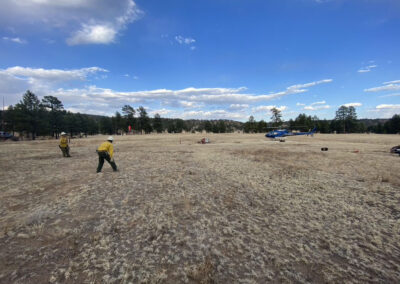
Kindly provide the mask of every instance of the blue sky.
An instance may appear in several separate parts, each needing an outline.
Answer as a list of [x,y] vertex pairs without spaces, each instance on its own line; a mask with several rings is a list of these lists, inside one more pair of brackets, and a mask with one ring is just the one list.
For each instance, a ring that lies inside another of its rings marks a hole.
[[135,107],[143,105],[151,115],[159,113],[164,117],[247,120],[251,114],[257,119],[269,120],[271,107],[278,107],[286,120],[303,113],[329,119],[334,117],[336,109],[343,105],[354,105],[360,118],[387,118],[400,111],[400,1],[394,0],[174,0],[167,1],[144,0],[3,0],[0,15],[0,94],[4,97],[6,105],[17,103],[28,88],[39,96],[52,95],[62,100],[66,109],[76,112],[111,115],[127,103]]

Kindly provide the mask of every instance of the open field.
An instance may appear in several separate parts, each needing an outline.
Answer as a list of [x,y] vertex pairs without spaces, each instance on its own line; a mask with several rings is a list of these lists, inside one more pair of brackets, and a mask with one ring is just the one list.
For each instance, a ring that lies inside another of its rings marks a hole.
[[[400,156],[388,154],[390,147],[400,144],[400,135],[317,135],[313,137],[291,137],[284,143],[266,140],[261,134],[233,134],[207,135],[213,144],[203,145],[195,143],[205,135],[188,134],[176,135],[115,136],[115,160],[121,171],[113,173],[106,161],[102,173],[96,175],[97,157],[95,150],[105,136],[72,140],[71,147],[72,158],[63,158],[55,140],[0,143],[0,283],[262,283],[325,283],[400,283]],[[320,147],[328,147],[329,151],[321,152]]]

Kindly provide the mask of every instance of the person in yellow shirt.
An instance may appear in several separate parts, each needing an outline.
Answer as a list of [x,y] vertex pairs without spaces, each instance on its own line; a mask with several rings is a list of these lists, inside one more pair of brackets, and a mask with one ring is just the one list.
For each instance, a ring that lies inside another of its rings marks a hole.
[[61,132],[61,137],[59,147],[61,150],[63,154],[63,157],[71,157],[69,151],[68,138],[65,132]]
[[97,152],[99,157],[99,161],[97,169],[97,173],[101,172],[103,165],[105,160],[110,164],[114,172],[117,171],[117,167],[114,160],[113,155],[114,154],[112,142],[113,142],[113,137],[109,135],[106,142],[104,142],[98,147]]

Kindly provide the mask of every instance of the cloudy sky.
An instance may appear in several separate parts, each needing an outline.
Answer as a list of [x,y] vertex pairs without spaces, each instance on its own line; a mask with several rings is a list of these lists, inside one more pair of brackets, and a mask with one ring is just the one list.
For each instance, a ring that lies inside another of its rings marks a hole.
[[271,107],[282,109],[284,119],[295,118],[300,112],[329,119],[334,117],[336,109],[342,105],[355,106],[360,118],[387,118],[400,111],[400,0],[168,0],[3,0],[0,15],[0,96],[4,96],[5,106],[17,103],[28,88],[40,97],[47,95],[57,96],[68,110],[75,112],[110,115],[126,104],[145,107],[151,115],[158,113],[163,117],[167,117],[247,120],[251,114],[257,119],[269,120]]

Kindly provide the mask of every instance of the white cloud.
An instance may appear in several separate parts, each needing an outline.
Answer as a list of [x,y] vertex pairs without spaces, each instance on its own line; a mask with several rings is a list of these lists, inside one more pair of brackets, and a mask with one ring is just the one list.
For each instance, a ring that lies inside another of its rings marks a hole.
[[322,105],[326,104],[326,101],[317,101],[319,102],[315,102],[311,104],[311,106],[318,105]]
[[280,107],[273,105],[269,105],[267,106],[259,106],[252,108],[252,111],[255,112],[267,112],[271,111],[271,109],[275,108],[279,110],[279,111],[283,111],[287,109],[287,106],[280,106]]
[[370,72],[372,69],[377,67],[377,65],[370,65],[359,69],[357,72],[362,73]]
[[[57,91],[55,89],[61,84],[72,81],[85,81],[92,76],[100,72],[108,72],[107,70],[97,67],[93,67],[69,70],[34,68],[16,66],[5,69],[0,69],[0,93],[6,96],[6,100],[11,104],[16,104],[24,92],[29,89],[35,92],[39,95],[46,95]],[[81,101],[84,97],[75,96],[75,103]]]
[[[7,104],[16,104],[28,88],[38,96],[51,95],[58,97],[64,104],[66,108],[81,112],[111,114],[120,109],[125,104],[151,106],[157,108],[165,106],[171,106],[176,109],[185,110],[192,110],[184,112],[187,117],[207,117],[241,119],[250,116],[246,111],[249,107],[284,96],[308,92],[305,88],[332,81],[330,80],[323,80],[309,83],[290,86],[283,91],[262,95],[250,93],[245,87],[233,88],[195,88],[191,87],[177,90],[163,89],[136,91],[119,91],[107,88],[103,88],[92,85],[85,85],[92,79],[101,78],[103,73],[108,71],[99,67],[93,67],[69,70],[36,68],[15,66],[5,69],[0,69],[0,92],[6,96]],[[267,111],[269,106],[258,106],[255,111]],[[172,112],[167,115],[183,115],[183,113]],[[286,110],[287,106],[279,106],[279,110]],[[218,105],[218,110],[207,111]],[[77,87],[71,89],[72,85]]]
[[97,67],[93,67],[77,69],[69,70],[53,69],[33,68],[16,66],[5,69],[0,69],[0,74],[6,74],[13,77],[26,80],[32,84],[38,81],[40,81],[45,84],[48,83],[78,80],[84,80],[90,75],[95,74],[101,72],[109,72],[102,68]]
[[67,43],[72,45],[81,44],[106,44],[114,42],[118,34],[130,23],[139,18],[143,14],[136,5],[133,0],[115,0],[111,1],[105,0],[21,0],[3,0],[0,12],[0,25],[3,24],[11,25],[18,30],[27,29],[31,29],[30,33],[45,32],[55,30],[72,35],[67,39]]
[[202,110],[198,111],[190,111],[181,113],[180,116],[184,119],[227,119],[238,120],[242,120],[248,117],[248,115],[247,114],[234,112],[229,112],[225,110],[221,110],[205,111]]
[[391,118],[393,115],[398,114],[400,113],[400,104],[381,104],[379,105],[378,105],[373,109],[368,110],[368,112],[372,118]]
[[288,87],[288,89],[298,89],[310,87],[320,84],[327,83],[329,83],[333,81],[332,79],[323,79],[325,80],[321,80],[308,83],[304,84],[299,84]]
[[400,80],[395,80],[393,81],[386,82],[382,83],[385,85],[392,84],[400,84]]
[[[193,87],[177,90],[160,89],[147,91],[119,92],[114,90],[92,86],[79,89],[78,93],[87,94],[87,97],[96,97],[97,99],[133,102],[142,102],[159,101],[165,104],[175,104],[181,101],[188,107],[194,106],[194,103],[200,104],[217,105],[230,105],[235,106],[266,101],[289,95],[307,92],[305,88],[319,84],[330,82],[332,80],[323,80],[309,83],[290,86],[284,91],[279,92],[266,95],[260,95],[244,93],[247,89],[243,87],[237,88],[193,88]],[[5,69],[0,69],[0,74],[4,74],[15,77],[13,79],[22,79],[28,82],[33,89],[45,86],[50,90],[66,97],[71,93],[75,93],[77,89],[59,89],[55,90],[49,87],[57,83],[77,80],[80,81],[86,80],[88,76],[101,72],[107,72],[107,70],[97,67],[84,68],[71,70],[33,68],[17,66]]]
[[180,35],[176,36],[175,35],[175,40],[180,44],[184,44],[189,45],[196,42],[196,40],[192,38],[186,38]]
[[321,106],[312,107],[314,106],[308,106],[304,107],[304,110],[316,111],[319,110],[328,109],[331,107],[328,105],[325,105]]
[[203,106],[203,104],[199,104],[195,102],[191,101],[179,101],[179,105],[185,108],[195,108]]
[[71,37],[66,40],[69,45],[90,44],[109,44],[114,42],[118,31],[116,27],[104,25],[91,25],[83,24],[81,30],[75,32]]
[[373,118],[390,118],[394,116],[392,115],[399,114],[400,112],[400,105],[390,105],[379,105],[373,109],[371,109],[367,110],[368,115],[369,113],[368,117]]
[[356,103],[358,102],[354,103],[349,103],[343,104],[343,106],[348,107],[352,106],[355,107],[361,107],[362,105],[362,103]]
[[389,97],[395,97],[400,96],[400,93],[392,93],[394,94],[389,94],[381,96],[379,96],[380,98]]
[[304,106],[303,109],[304,110],[312,111],[316,111],[325,109],[329,109],[330,107],[331,106],[327,105],[325,99],[324,101],[320,101],[314,102],[309,105],[298,103],[295,105],[300,106]]
[[13,38],[7,37],[3,37],[3,40],[8,41],[9,41],[20,44],[25,44],[28,42],[25,40],[21,39],[18,37]]
[[324,101],[320,102],[312,103],[311,105],[305,106],[304,106],[303,110],[314,111],[322,110],[324,109],[328,109],[332,108],[330,106],[325,104],[327,102]]
[[8,102],[8,103],[12,104],[16,103],[16,94],[21,94],[31,87],[31,84],[27,81],[23,79],[14,76],[1,71],[0,72],[0,94],[5,95]]
[[231,104],[229,107],[230,110],[241,110],[249,108],[249,105],[247,104]]
[[400,90],[400,84],[398,84],[400,80],[395,80],[397,81],[394,81],[383,83],[384,85],[379,87],[375,87],[367,89],[364,89],[365,92],[373,92],[390,91],[395,91]]
[[153,110],[149,112],[149,115],[154,116],[155,114],[159,114],[161,116],[165,116],[169,115],[172,111],[164,108],[163,109]]
[[400,110],[400,104],[381,104],[377,106],[376,105],[376,109],[393,109]]

